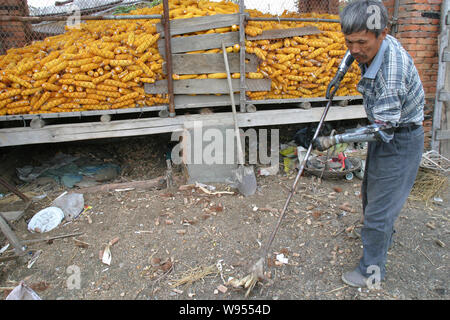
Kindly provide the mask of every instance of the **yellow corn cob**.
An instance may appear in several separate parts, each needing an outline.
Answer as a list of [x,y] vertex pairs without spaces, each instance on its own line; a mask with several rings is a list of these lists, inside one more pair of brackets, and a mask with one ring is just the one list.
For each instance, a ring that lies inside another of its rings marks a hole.
[[124,67],[129,66],[133,64],[133,61],[131,60],[119,60],[113,59],[115,60],[110,60],[109,65],[116,67],[119,66]]
[[42,88],[49,91],[59,91],[61,88],[61,86],[60,86],[46,82],[42,84]]
[[17,70],[18,71],[18,75],[21,75],[32,69],[35,66],[36,62],[34,61],[31,61],[23,63],[19,64]]
[[49,83],[54,84],[59,78],[60,80],[60,75],[58,74],[54,74],[46,81]]
[[144,63],[154,54],[150,51],[148,51],[142,55],[136,62],[139,63],[141,62]]
[[100,67],[98,64],[93,63],[89,63],[89,64],[82,65],[80,68],[80,70],[86,72],[90,70],[97,69]]
[[328,46],[328,43],[324,42],[325,41],[315,40],[309,40],[306,44],[311,47],[318,48],[324,48]]
[[141,78],[143,77],[139,78],[139,81],[145,83],[155,83],[155,79],[153,78]]
[[160,35],[159,32],[158,34],[149,36],[150,37],[146,37],[143,39],[139,39],[139,43],[135,44],[137,46],[136,51],[138,53],[142,53],[148,48],[154,44],[159,39]]
[[128,94],[127,94],[120,97],[121,98],[116,99],[114,103],[116,104],[122,102],[129,100],[132,100],[138,97],[139,96],[139,92],[133,92]]
[[313,59],[318,56],[324,52],[324,48],[319,48],[315,50],[310,54],[309,54],[307,58],[309,59]]
[[117,87],[126,88],[129,86],[127,84],[120,81],[118,81],[110,79],[106,79],[103,83],[104,85]]
[[31,107],[27,106],[26,107],[22,107],[11,109],[6,109],[6,113],[10,115],[19,114],[25,114],[31,111]]
[[127,100],[117,103],[113,103],[115,104],[111,105],[111,109],[116,109],[121,108],[125,106],[134,104],[134,100],[130,99],[131,100]]
[[138,70],[129,73],[123,77],[121,79],[122,82],[127,82],[141,75],[143,72],[142,70]]
[[317,80],[317,81],[315,82],[319,84],[328,82],[331,78],[327,76],[322,78]]
[[73,99],[73,101],[71,102],[78,104],[90,104],[92,105],[99,104],[100,101],[95,99],[84,98],[82,99]]
[[85,98],[87,94],[86,92],[66,92],[68,93],[64,93],[63,96],[67,98]]
[[58,83],[63,84],[70,85],[74,84],[75,80],[73,79],[60,79],[59,78]]
[[92,82],[92,83],[97,84],[102,82],[112,77],[112,72],[109,72],[103,75],[93,79]]
[[7,76],[10,81],[17,83],[22,86],[28,88],[28,89],[33,88],[32,84],[20,78],[19,77],[12,74],[8,74]]
[[114,59],[114,52],[104,49],[100,49],[93,47],[88,48],[89,52],[95,55],[108,59]]
[[59,105],[59,108],[62,109],[79,109],[81,107],[80,104],[74,103],[63,103]]
[[20,94],[22,90],[18,89],[15,89],[11,90],[4,92],[0,94],[0,100],[1,100],[13,97]]
[[19,93],[23,96],[26,96],[36,94],[41,91],[42,91],[42,88],[40,87],[35,87],[37,88],[26,89],[20,92],[22,93]]
[[84,74],[75,74],[73,78],[74,80],[79,81],[89,81],[89,82],[93,80],[94,78]]
[[86,97],[88,99],[92,99],[100,101],[106,101],[107,97],[91,93],[87,94]]
[[95,89],[96,87],[96,85],[94,83],[86,81],[75,81],[74,84],[75,85],[79,87]]
[[32,76],[34,80],[40,80],[49,78],[51,75],[51,73],[47,71],[40,71],[42,72],[37,72],[32,75],[34,76]]
[[72,74],[75,74],[80,72],[81,70],[81,68],[73,68],[67,67],[65,70],[65,72]]
[[84,65],[90,64],[92,62],[92,58],[86,58],[84,59],[74,60],[66,62],[68,63],[68,67],[80,67]]
[[328,50],[328,55],[333,56],[343,56],[345,54],[346,50],[330,50],[329,52]]
[[98,84],[96,88],[101,91],[107,91],[114,92],[118,91],[118,87],[105,85]]
[[30,101],[26,99],[27,100],[21,100],[13,102],[10,103],[6,105],[6,108],[12,109],[22,107],[28,106],[30,105]]
[[254,54],[259,58],[264,61],[265,59],[266,61],[266,57],[267,53],[263,50],[257,47],[255,48],[254,49]]
[[208,74],[208,78],[211,79],[223,79],[227,78],[227,74],[225,73],[210,73],[212,74]]
[[248,74],[248,78],[251,79],[263,79],[264,77],[265,76],[261,73],[257,72],[249,72]]
[[34,111],[39,109],[50,97],[51,93],[47,91],[45,92],[44,92],[40,98],[36,103],[31,106]]
[[46,103],[46,104],[41,107],[41,110],[48,110],[61,104],[65,102],[66,100],[66,98],[58,98],[50,100]]
[[40,61],[40,65],[43,66],[48,62],[58,58],[60,54],[60,52],[58,51],[53,51],[44,58]]

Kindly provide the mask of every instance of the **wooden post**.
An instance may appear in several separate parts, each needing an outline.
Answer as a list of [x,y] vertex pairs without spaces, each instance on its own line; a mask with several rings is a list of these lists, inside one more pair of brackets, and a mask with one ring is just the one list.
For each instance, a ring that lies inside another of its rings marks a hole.
[[239,0],[240,26],[239,32],[240,46],[240,112],[246,112],[246,90],[245,59],[246,54],[245,45],[245,5],[244,0]]
[[165,45],[165,49],[167,77],[168,86],[169,106],[169,117],[175,117],[174,93],[173,87],[172,70],[172,58],[171,43],[170,26],[169,9],[168,0],[163,0],[164,18],[164,25]]

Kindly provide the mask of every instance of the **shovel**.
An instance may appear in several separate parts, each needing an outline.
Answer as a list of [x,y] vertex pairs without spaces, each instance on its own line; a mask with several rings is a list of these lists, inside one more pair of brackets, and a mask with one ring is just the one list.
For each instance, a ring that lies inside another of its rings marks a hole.
[[235,172],[235,177],[237,181],[237,188],[241,194],[245,196],[249,196],[255,194],[257,186],[256,178],[253,166],[244,166],[244,158],[241,141],[239,129],[237,119],[236,108],[235,104],[229,65],[228,60],[226,49],[224,43],[222,43],[222,47],[224,58],[228,83],[230,98],[231,100],[236,139],[237,140],[238,158],[239,167]]

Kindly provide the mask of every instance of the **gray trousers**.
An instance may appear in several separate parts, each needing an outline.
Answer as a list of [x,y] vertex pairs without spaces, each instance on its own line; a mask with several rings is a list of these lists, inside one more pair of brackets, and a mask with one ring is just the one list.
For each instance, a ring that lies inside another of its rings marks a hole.
[[393,138],[389,143],[379,142],[369,142],[364,176],[362,186],[362,199],[364,219],[364,225],[361,231],[361,235],[363,246],[363,254],[359,264],[359,270],[366,278],[373,274],[373,266],[379,266],[381,281],[385,276],[385,267],[387,256],[387,252],[392,242],[394,232],[394,224],[412,189],[419,168],[424,146],[424,135],[423,126],[413,130],[405,129],[401,132],[395,133]]

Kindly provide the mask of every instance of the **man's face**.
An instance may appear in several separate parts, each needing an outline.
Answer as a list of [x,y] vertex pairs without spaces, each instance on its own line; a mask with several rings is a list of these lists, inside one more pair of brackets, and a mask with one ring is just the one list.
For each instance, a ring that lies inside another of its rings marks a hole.
[[370,64],[377,53],[387,33],[386,28],[378,37],[372,32],[365,30],[346,35],[344,35],[346,45],[352,55],[358,63],[366,64]]

